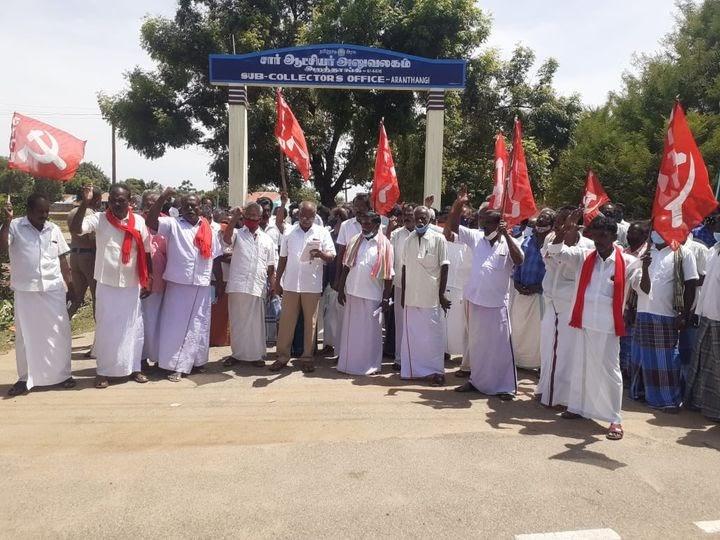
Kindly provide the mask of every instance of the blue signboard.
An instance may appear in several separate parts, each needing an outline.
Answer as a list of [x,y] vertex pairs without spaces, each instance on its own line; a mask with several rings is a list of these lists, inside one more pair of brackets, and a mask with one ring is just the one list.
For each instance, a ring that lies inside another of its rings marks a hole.
[[432,89],[461,90],[465,87],[466,60],[434,60],[381,49],[353,45],[327,44],[271,50],[241,55],[224,55],[214,54],[209,56],[210,83],[218,85],[227,85],[366,89],[386,89],[427,91]]

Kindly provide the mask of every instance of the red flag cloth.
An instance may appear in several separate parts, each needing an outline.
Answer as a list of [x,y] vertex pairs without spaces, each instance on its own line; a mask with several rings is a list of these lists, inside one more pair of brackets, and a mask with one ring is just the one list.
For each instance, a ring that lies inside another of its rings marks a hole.
[[139,231],[135,227],[135,216],[131,206],[128,213],[128,220],[127,224],[123,224],[109,209],[106,212],[106,218],[111,225],[125,233],[121,250],[121,262],[126,265],[130,263],[131,248],[134,240],[137,250],[137,267],[140,285],[144,288],[148,285],[149,276],[146,259],[146,254],[142,237]]
[[310,175],[310,164],[309,153],[303,132],[292,111],[285,101],[280,89],[276,89],[276,118],[275,135],[282,151],[296,166],[304,180],[308,182]]
[[536,214],[537,210],[529,178],[522,141],[522,127],[520,121],[516,119],[513,136],[513,146],[511,156],[511,167],[509,173],[509,179],[507,183],[507,192],[504,196],[503,218],[506,222],[508,227],[512,227],[531,217]]
[[[613,300],[612,304],[614,325],[616,336],[625,336],[626,332],[623,314],[625,288],[626,266],[622,251],[619,246],[615,245],[614,277],[613,282]],[[586,258],[582,266],[579,281],[575,303],[571,315],[570,326],[579,329],[583,329],[583,315],[586,290],[590,283],[598,254],[594,249]]]
[[495,147],[494,172],[494,179],[493,192],[488,200],[489,208],[496,210],[501,210],[506,181],[508,172],[508,164],[509,158],[505,143],[505,139],[502,133],[496,134]]
[[400,191],[391,150],[383,122],[380,123],[378,146],[376,153],[376,158],[372,190],[372,194],[373,208],[377,213],[385,215],[391,210],[400,197]]
[[12,119],[11,130],[9,168],[24,171],[35,177],[45,178],[62,181],[67,181],[73,178],[78,167],[84,156],[85,142],[57,128],[15,112]]
[[679,102],[676,102],[670,118],[652,211],[653,227],[674,250],[685,241],[691,229],[696,226],[718,206],[709,182],[709,176],[706,166],[687,123],[684,112]]
[[606,203],[611,202],[596,175],[592,170],[589,170],[586,181],[585,190],[582,203],[584,208],[583,213],[585,226],[588,226],[591,221],[600,214],[599,208]]

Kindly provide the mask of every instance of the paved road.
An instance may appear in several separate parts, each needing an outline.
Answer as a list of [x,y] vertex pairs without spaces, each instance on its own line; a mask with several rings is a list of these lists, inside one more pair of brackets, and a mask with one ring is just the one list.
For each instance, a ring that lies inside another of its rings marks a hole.
[[[710,538],[694,522],[720,520],[720,427],[686,411],[678,416],[659,415],[627,402],[625,441],[605,441],[605,427],[590,421],[563,421],[531,400],[532,379],[522,379],[520,399],[512,403],[405,383],[393,374],[357,379],[340,375],[326,362],[310,377],[295,371],[278,375],[256,368],[223,369],[219,363],[211,363],[211,372],[174,384],[161,379],[145,385],[125,382],[101,391],[93,388],[94,362],[80,359],[73,362],[79,384],[75,390],[38,391],[22,397],[0,401],[0,537],[240,537],[251,538],[438,537],[507,538],[525,534],[607,529],[566,538]],[[14,381],[14,359],[0,357],[0,393]],[[213,349],[213,360],[226,351]]]

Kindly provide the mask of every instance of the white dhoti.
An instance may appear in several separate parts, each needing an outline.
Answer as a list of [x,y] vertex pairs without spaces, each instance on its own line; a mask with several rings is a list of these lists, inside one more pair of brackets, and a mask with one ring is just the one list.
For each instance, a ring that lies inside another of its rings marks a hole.
[[447,329],[447,338],[446,353],[457,356],[464,355],[467,347],[467,323],[465,303],[463,299],[463,293],[462,289],[452,288],[448,288],[446,295],[452,304],[446,315]]
[[193,367],[202,366],[208,362],[209,350],[209,334],[211,315],[211,287],[180,284],[167,281],[161,313],[159,364],[162,369],[189,374]]
[[28,390],[35,386],[49,386],[61,383],[71,377],[71,329],[66,304],[66,293],[64,289],[38,292],[14,291],[14,312],[16,332],[16,362],[19,380],[26,382]]
[[619,360],[619,339],[616,335],[584,329],[576,331],[576,352],[577,356],[572,373],[568,406],[568,411],[592,419],[615,423],[622,423],[621,412],[623,386]]
[[153,293],[141,301],[142,312],[144,331],[144,341],[142,354],[142,358],[157,362],[159,355],[159,342],[160,314],[164,292]]
[[339,356],[337,370],[341,372],[353,375],[369,375],[380,372],[383,354],[382,329],[382,318],[380,314],[372,315],[380,306],[380,301],[361,298],[347,294],[343,320],[343,331],[339,341]]
[[545,307],[545,311],[541,326],[541,371],[536,393],[542,395],[541,403],[547,406],[568,405],[571,378],[574,363],[576,359],[575,348],[577,339],[576,335],[577,330],[569,326],[570,311],[558,306],[557,302],[547,301]]
[[96,295],[96,326],[94,350],[97,361],[97,375],[107,377],[124,377],[141,370],[141,362],[144,338],[143,320],[141,306],[139,285],[134,287],[113,287],[97,282]]
[[340,306],[337,300],[337,292],[328,285],[325,290],[322,299],[323,303],[324,321],[323,347],[335,347],[339,342],[339,334],[342,324]]
[[244,293],[234,292],[228,293],[229,307],[230,337],[232,357],[239,361],[251,362],[262,360],[266,352],[265,303],[264,298]]
[[485,307],[467,301],[468,309],[468,352],[470,367],[470,382],[479,392],[489,395],[494,395],[506,393],[515,393],[517,388],[516,370],[513,355],[510,337],[510,327],[507,307]]
[[394,304],[395,338],[395,362],[400,364],[401,358],[403,331],[404,317],[404,309],[401,302],[402,296],[402,289],[396,285],[394,288]]
[[435,374],[444,374],[444,358],[446,339],[446,325],[444,312],[439,306],[434,308],[420,308],[406,306],[404,310],[401,349],[401,377],[408,379],[423,378]]
[[512,332],[512,343],[515,361],[517,367],[528,369],[536,369],[541,367],[540,338],[542,311],[542,294],[525,295],[517,293],[514,298],[510,311],[510,320]]

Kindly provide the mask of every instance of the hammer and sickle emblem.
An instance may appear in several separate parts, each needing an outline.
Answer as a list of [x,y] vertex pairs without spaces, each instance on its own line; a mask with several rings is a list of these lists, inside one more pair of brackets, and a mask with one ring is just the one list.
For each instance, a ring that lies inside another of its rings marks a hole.
[[[29,142],[35,142],[42,151],[42,153],[38,153],[26,145],[17,152],[18,157],[25,163],[31,155],[37,162],[45,164],[53,163],[58,169],[63,170],[67,167],[66,162],[58,155],[59,149],[59,145],[56,139],[49,133],[43,130],[31,130],[27,137]],[[43,136],[48,138],[50,146],[44,141]]]
[[[671,212],[671,226],[674,228],[678,228],[682,226],[683,222],[683,217],[682,208],[683,204],[690,194],[693,188],[696,174],[694,160],[692,155],[690,155],[689,170],[688,177],[683,187],[675,199],[674,199],[664,206],[664,209]],[[679,163],[684,163],[684,159],[683,160]],[[685,154],[679,154],[684,157]]]

